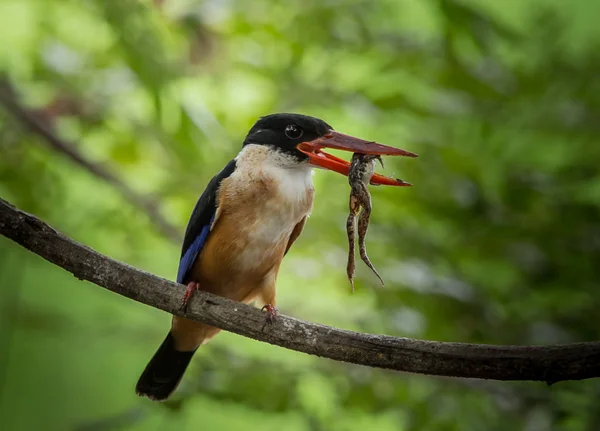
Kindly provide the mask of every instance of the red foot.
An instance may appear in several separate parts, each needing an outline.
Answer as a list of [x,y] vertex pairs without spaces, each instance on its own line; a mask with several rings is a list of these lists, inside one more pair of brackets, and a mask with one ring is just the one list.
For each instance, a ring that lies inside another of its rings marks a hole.
[[180,310],[186,310],[189,302],[194,293],[199,289],[199,283],[195,282],[190,282],[187,284],[187,288],[184,294],[180,308]]
[[[266,304],[260,309],[266,311],[266,317],[265,324],[272,324],[278,314],[278,309],[274,306],[270,304]],[[264,324],[263,327],[264,329]]]

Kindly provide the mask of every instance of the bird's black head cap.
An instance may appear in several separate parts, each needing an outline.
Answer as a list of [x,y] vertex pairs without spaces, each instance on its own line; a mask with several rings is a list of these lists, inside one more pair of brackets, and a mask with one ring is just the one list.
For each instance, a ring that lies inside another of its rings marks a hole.
[[244,141],[244,146],[250,144],[265,145],[270,146],[277,150],[294,157],[300,161],[308,159],[306,155],[297,150],[296,146],[300,143],[309,141],[325,135],[331,131],[332,127],[320,119],[313,117],[299,114],[287,113],[281,113],[264,116],[260,118],[250,130]]

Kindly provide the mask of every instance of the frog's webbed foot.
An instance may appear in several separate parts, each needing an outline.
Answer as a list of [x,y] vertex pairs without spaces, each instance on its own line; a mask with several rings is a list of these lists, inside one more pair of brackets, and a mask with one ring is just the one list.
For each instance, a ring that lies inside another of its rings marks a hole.
[[358,226],[358,230],[359,248],[360,256],[363,261],[374,273],[379,279],[382,285],[384,285],[383,280],[373,265],[368,257],[366,250],[366,245],[365,241],[369,223],[370,219],[371,208],[370,204],[365,206],[364,206],[362,211],[359,217]]

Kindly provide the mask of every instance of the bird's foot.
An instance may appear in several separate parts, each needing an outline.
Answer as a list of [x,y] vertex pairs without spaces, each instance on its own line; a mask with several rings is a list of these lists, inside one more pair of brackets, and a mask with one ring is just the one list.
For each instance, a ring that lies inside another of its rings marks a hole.
[[188,284],[181,303],[180,310],[185,311],[187,310],[187,307],[189,302],[193,295],[199,288],[199,283],[195,282],[189,282]]
[[265,304],[261,309],[261,311],[266,311],[266,318],[263,327],[263,329],[266,324],[272,324],[278,314],[278,309],[274,306],[270,304]]

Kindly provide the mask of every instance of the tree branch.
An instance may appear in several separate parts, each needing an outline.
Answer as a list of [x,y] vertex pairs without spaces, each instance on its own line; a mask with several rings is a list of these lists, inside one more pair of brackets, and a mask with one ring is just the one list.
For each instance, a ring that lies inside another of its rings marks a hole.
[[173,225],[164,218],[159,209],[158,203],[149,197],[141,195],[132,189],[112,172],[100,164],[92,161],[87,158],[78,150],[76,145],[57,136],[50,126],[43,121],[32,111],[21,104],[11,83],[4,77],[0,77],[0,102],[10,113],[27,127],[29,131],[43,138],[48,145],[68,158],[98,178],[113,186],[130,203],[144,211],[152,223],[168,238],[176,242],[181,242],[181,234]]
[[[307,322],[280,315],[273,324],[264,327],[265,314],[253,307],[204,292],[198,291],[190,303],[186,317],[244,336],[290,349],[331,359],[369,366],[430,375],[506,380],[531,380],[552,383],[565,380],[577,380],[600,376],[600,342],[545,346],[501,346],[425,341],[381,335],[364,334]],[[58,232],[37,218],[19,210],[0,198],[0,233],[40,256],[74,274],[77,278],[89,281],[128,298],[177,315],[182,315],[179,306],[185,287],[142,271],[98,253]]]

